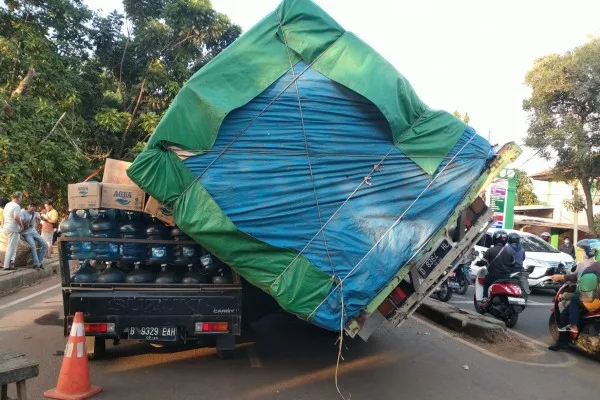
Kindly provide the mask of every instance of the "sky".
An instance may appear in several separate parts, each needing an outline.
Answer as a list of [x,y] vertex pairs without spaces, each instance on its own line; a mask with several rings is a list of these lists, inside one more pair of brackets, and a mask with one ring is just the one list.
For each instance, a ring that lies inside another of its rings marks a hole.
[[[586,42],[591,35],[600,36],[600,0],[510,0],[498,1],[466,0],[420,0],[416,1],[394,0],[314,0],[346,29],[354,33],[385,57],[402,74],[409,80],[421,99],[431,107],[451,111],[468,112],[471,119],[470,123],[484,138],[489,136],[492,143],[497,144],[513,141],[522,144],[528,128],[527,114],[522,110],[522,101],[530,94],[523,82],[526,72],[532,67],[535,59],[551,53],[562,53]],[[245,31],[278,6],[279,0],[212,0],[213,7],[228,16]],[[535,151],[527,149],[514,165],[532,173],[547,169],[549,165],[547,161],[535,156]],[[84,0],[93,9],[102,9],[105,13],[115,9],[122,11],[121,0]]]

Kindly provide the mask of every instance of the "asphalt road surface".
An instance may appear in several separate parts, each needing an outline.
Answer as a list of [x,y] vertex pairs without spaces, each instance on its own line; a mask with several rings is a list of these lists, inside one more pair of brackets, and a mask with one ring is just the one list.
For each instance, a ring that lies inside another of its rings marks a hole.
[[[498,356],[482,348],[455,337],[424,321],[413,319],[399,328],[383,328],[377,331],[369,342],[346,341],[339,372],[340,393],[347,399],[417,399],[440,400],[467,399],[511,399],[578,400],[597,399],[600,388],[600,364],[578,355],[547,352],[543,346],[532,343],[535,352],[524,356],[518,349],[507,349],[506,354]],[[108,358],[90,363],[92,382],[103,387],[104,392],[93,398],[138,400],[157,399],[311,399],[326,400],[341,399],[334,382],[337,353],[336,335],[318,329],[288,315],[275,315],[255,324],[253,336],[240,345],[235,359],[223,361],[216,358],[214,350],[209,348],[155,349],[143,343],[124,343],[116,347],[108,347]],[[0,300],[0,349],[19,351],[40,362],[40,376],[28,383],[29,399],[42,399],[41,393],[56,384],[66,340],[62,335],[62,307],[58,279],[53,279]],[[526,312],[544,314],[546,307],[529,307]],[[518,324],[523,333],[529,332],[527,317]],[[543,340],[543,328],[533,330]],[[16,396],[11,386],[8,395]]]

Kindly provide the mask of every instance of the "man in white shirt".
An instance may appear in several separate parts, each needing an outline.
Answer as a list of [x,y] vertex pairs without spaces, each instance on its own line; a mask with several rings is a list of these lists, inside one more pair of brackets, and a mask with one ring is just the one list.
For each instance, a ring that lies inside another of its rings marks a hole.
[[44,269],[42,263],[48,251],[48,246],[46,242],[38,232],[37,229],[40,219],[40,214],[36,210],[36,205],[34,202],[30,202],[26,209],[21,211],[20,216],[24,228],[21,234],[22,238],[27,242],[30,247],[31,251],[34,268]]
[[19,205],[22,198],[22,192],[15,192],[12,197],[12,201],[6,204],[3,211],[4,227],[7,237],[7,243],[4,261],[4,269],[14,269],[14,264],[16,256],[20,233],[23,229],[23,224],[20,217],[20,213],[21,209]]

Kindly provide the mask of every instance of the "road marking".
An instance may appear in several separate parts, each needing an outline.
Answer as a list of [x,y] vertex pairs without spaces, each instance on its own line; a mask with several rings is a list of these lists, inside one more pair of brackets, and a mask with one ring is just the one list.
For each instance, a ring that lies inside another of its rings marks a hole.
[[[483,354],[496,359],[530,366],[558,368],[565,368],[573,366],[578,362],[576,358],[567,352],[562,353],[567,359],[566,361],[554,364],[548,364],[522,361],[518,360],[513,360],[491,352],[477,345],[459,337],[455,336],[456,332],[453,334],[417,316],[413,315],[412,318],[418,322],[432,329],[445,336],[457,341],[478,351]],[[546,348],[547,345],[526,336],[522,334],[518,334],[524,341],[528,341],[532,347],[538,346]],[[510,333],[518,333],[512,330],[509,330]]]
[[13,301],[2,305],[0,306],[0,310],[8,308],[41,295],[48,292],[60,287],[61,285],[62,284],[57,284],[55,285],[50,287],[19,299]]
[[262,368],[263,366],[261,361],[256,351],[256,349],[254,345],[253,345],[246,347],[246,352],[250,362],[252,368]]

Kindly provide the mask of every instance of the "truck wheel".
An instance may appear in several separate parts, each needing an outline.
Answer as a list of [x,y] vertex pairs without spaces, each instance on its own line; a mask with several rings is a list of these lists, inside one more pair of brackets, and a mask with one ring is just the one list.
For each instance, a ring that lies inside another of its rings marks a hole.
[[235,350],[221,350],[217,349],[217,355],[219,359],[224,360],[229,359],[233,359],[235,355]]
[[94,343],[92,348],[88,348],[88,359],[94,361],[92,360],[97,360],[102,358],[105,355],[106,351],[106,341],[104,338],[98,337],[93,337],[93,343]]

